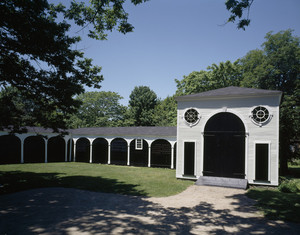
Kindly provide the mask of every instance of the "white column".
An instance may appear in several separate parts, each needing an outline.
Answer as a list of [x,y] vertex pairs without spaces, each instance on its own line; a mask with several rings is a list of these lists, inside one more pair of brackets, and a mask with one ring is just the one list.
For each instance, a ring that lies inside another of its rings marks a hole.
[[68,149],[68,140],[67,139],[63,139],[65,140],[65,162],[67,162],[67,157],[68,157],[67,153]]
[[20,163],[24,163],[24,138],[20,138],[21,142],[21,158]]
[[171,150],[171,169],[174,169],[174,145],[172,145]]
[[108,164],[112,163],[111,162],[111,144],[109,141],[108,146]]
[[47,154],[47,146],[48,148],[47,144],[48,146],[47,142],[48,144],[48,139],[44,138],[45,146],[45,163],[49,162],[48,161]]
[[[92,163],[92,152],[93,148],[92,147],[92,143],[90,143],[90,158],[89,162]],[[91,141],[90,140],[90,142],[91,142]]]
[[76,162],[76,145],[77,139],[74,139],[74,162]]
[[149,146],[148,157],[148,167],[151,167],[151,146]]
[[127,143],[127,164],[129,167],[130,163],[130,143]]
[[68,139],[70,140],[69,153],[69,160],[71,163],[72,157],[72,138]]

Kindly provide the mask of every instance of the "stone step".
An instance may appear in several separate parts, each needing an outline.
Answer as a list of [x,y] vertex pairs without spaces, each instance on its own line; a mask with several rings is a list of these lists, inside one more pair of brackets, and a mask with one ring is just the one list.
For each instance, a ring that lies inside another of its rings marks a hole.
[[200,176],[196,182],[195,184],[198,185],[216,186],[223,187],[236,188],[243,189],[247,189],[248,180],[244,179],[231,178],[221,177],[204,176]]

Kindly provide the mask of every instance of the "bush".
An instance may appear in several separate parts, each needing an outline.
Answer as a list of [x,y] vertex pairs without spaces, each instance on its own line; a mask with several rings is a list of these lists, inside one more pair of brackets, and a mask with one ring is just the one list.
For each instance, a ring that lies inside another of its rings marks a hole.
[[300,180],[293,179],[291,180],[285,180],[280,184],[278,188],[281,192],[290,193],[296,193],[300,192]]

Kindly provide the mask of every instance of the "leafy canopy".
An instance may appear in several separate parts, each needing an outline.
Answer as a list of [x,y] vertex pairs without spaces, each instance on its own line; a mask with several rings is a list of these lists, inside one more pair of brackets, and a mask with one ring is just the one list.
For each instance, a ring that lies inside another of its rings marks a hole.
[[[98,39],[105,39],[108,32],[115,28],[123,33],[131,32],[133,28],[127,21],[128,17],[122,6],[125,0],[93,0],[88,3],[84,2],[72,1],[69,6],[49,4],[47,0],[2,0],[0,4],[0,94],[0,128],[9,128],[13,131],[20,131],[21,126],[40,126],[52,128],[56,131],[60,128],[66,129],[66,121],[80,107],[80,101],[73,98],[84,91],[84,86],[96,88],[100,88],[100,83],[103,79],[101,73],[101,67],[92,65],[92,60],[84,57],[84,55],[80,50],[74,49],[76,44],[80,41],[80,37],[69,36],[70,25],[66,20],[73,21],[81,27],[90,26],[89,36]],[[132,4],[139,4],[146,0],[132,0]],[[58,17],[62,15],[64,19]]]

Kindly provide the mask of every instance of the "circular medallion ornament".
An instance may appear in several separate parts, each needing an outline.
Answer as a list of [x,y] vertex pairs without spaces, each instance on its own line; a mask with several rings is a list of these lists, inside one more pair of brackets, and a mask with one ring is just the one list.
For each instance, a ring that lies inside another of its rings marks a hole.
[[269,120],[270,116],[268,109],[264,107],[260,106],[257,107],[252,110],[252,118],[254,122],[260,125],[264,124],[265,123]]
[[200,120],[199,113],[198,114],[197,110],[193,109],[189,109],[185,112],[184,117],[185,121],[191,126],[196,125],[199,121]]

